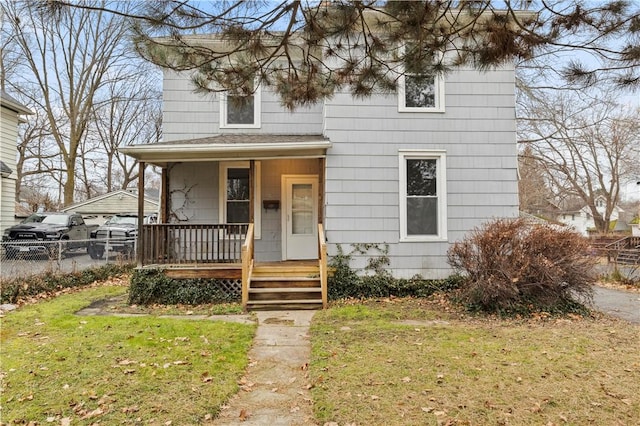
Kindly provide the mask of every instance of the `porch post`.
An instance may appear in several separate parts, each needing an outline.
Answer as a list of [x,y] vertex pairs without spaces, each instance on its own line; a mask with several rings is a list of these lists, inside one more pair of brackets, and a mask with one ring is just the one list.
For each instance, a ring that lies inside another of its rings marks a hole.
[[254,187],[255,177],[255,160],[250,160],[249,165],[250,165],[249,170],[249,223],[254,223],[254,217],[255,199],[254,201],[255,193]]
[[145,162],[139,162],[138,183],[138,229],[136,249],[137,267],[142,267],[143,263],[143,233],[144,211],[144,198],[145,176]]
[[318,176],[319,180],[318,195],[318,223],[323,225],[324,213],[324,204],[325,182],[325,171],[326,161],[324,157],[318,158]]
[[169,171],[168,167],[163,167],[161,170],[161,179],[160,204],[160,208],[158,220],[158,223],[167,223],[169,207],[168,204],[169,199],[168,195],[169,191],[169,184],[168,186],[169,178]]

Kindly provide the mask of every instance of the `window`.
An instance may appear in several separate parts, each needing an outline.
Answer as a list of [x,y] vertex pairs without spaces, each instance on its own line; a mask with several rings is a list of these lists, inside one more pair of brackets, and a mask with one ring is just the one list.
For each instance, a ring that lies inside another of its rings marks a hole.
[[[422,72],[418,69],[409,69],[409,66],[405,66],[405,73],[401,75],[398,81],[398,110],[401,112],[444,112],[444,81],[442,76],[434,74],[430,72]],[[436,53],[432,53],[431,63],[436,63],[442,59],[442,54]],[[415,48],[411,43],[407,43],[403,48],[406,51],[412,50],[411,57],[416,53]]]
[[446,225],[447,221],[446,208],[446,190],[445,155],[444,151],[408,151],[400,151],[400,212],[401,240],[412,241],[446,240]]
[[225,223],[249,223],[250,219],[249,210],[250,201],[249,196],[249,168],[228,168],[226,179],[226,214]]
[[220,119],[220,128],[260,128],[261,124],[261,92],[259,86],[252,95],[246,96],[230,95],[224,92],[221,96]]
[[[249,176],[249,162],[246,161],[242,162],[235,162],[221,163],[220,168],[220,186],[219,190],[220,196],[220,223],[249,223],[250,219],[249,209],[250,203]],[[260,163],[255,161],[254,180],[254,228],[255,238],[260,238],[260,188]]]
[[399,79],[398,95],[399,107],[399,112],[444,112],[444,83],[442,77],[431,74],[406,74]]

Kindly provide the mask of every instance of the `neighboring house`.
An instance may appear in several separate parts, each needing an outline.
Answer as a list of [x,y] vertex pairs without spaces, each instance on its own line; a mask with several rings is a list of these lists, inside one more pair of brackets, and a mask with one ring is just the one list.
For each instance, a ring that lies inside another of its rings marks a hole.
[[631,221],[629,225],[631,229],[631,235],[634,236],[640,237],[640,215],[638,215]]
[[[82,215],[86,223],[92,225],[96,224],[101,225],[112,216],[119,213],[130,213],[138,211],[138,193],[136,189],[128,189],[114,191],[103,195],[92,198],[86,201],[74,204],[62,209],[63,212],[74,212]],[[157,214],[159,204],[157,198],[145,194],[144,201],[144,215]]]
[[18,137],[18,126],[21,121],[20,115],[28,115],[33,113],[23,105],[4,91],[0,91],[0,230],[12,226],[16,223],[15,214],[15,196],[17,175],[16,170],[17,145]]
[[525,207],[523,211],[531,215],[536,216],[545,220],[550,220],[555,221],[555,219],[562,210],[554,203],[550,201],[545,200],[533,205],[529,205]]
[[[389,245],[389,271],[396,277],[442,278],[452,274],[446,258],[448,247],[485,222],[498,217],[518,217],[514,66],[506,65],[500,69],[484,72],[464,67],[443,77],[408,76],[399,80],[398,94],[378,94],[362,101],[343,91],[317,105],[288,112],[268,87],[258,87],[252,101],[240,106],[223,95],[195,94],[188,74],[164,70],[163,107],[163,143],[124,147],[121,151],[139,160],[142,169],[147,163],[161,168],[163,185],[159,225],[146,226],[140,264],[189,263],[200,266],[208,262],[239,262],[239,245],[247,238],[242,223],[253,223],[252,245],[255,262],[319,259],[319,233],[324,229],[329,255],[337,253],[339,245],[348,253],[355,243]],[[368,256],[356,255],[351,266],[363,268]],[[415,100],[410,93],[432,93]]]
[[[595,222],[590,208],[587,205],[565,210],[558,213],[557,220],[573,228],[582,235],[586,236],[595,231]],[[611,231],[625,231],[626,223],[617,223],[620,216],[624,211],[616,205],[611,213],[610,222],[612,225]],[[596,197],[595,201],[596,209],[603,218],[606,207],[606,198],[601,195]]]

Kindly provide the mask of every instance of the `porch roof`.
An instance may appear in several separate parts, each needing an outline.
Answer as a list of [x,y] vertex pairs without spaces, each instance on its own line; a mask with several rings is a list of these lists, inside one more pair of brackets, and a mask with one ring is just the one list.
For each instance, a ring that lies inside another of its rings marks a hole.
[[140,161],[158,165],[162,165],[173,162],[239,160],[304,157],[311,158],[323,157],[331,146],[330,140],[322,135],[288,135],[266,134],[219,134],[203,138],[179,140],[142,145],[127,146],[119,149],[123,153]]

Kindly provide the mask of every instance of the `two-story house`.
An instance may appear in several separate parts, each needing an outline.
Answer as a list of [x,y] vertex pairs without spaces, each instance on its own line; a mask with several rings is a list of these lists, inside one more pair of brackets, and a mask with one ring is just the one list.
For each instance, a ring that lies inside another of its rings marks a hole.
[[[312,269],[299,269],[299,274],[310,278],[319,272],[323,278],[322,255],[325,246],[331,256],[341,245],[347,252],[354,243],[389,244],[390,272],[397,277],[443,278],[452,273],[447,261],[447,248],[476,227],[496,217],[517,217],[518,211],[514,67],[509,65],[485,73],[466,67],[442,76],[408,75],[399,78],[396,94],[376,94],[362,101],[343,91],[313,106],[287,111],[269,87],[258,87],[247,102],[237,103],[232,96],[194,93],[189,74],[165,70],[163,92],[163,143],[125,147],[121,151],[137,159],[142,167],[153,164],[162,170],[162,188],[159,224],[141,226],[142,243],[138,254],[141,266],[161,265],[174,277],[208,277],[241,278],[255,284],[259,275],[266,275],[266,265],[310,264]],[[252,283],[243,287],[243,302],[252,303]],[[353,257],[353,268],[365,266],[365,255]],[[243,247],[248,260],[240,267]]]
[[21,121],[20,115],[28,115],[32,113],[29,109],[4,91],[0,91],[0,230],[13,226],[16,222],[15,217],[16,195],[16,181],[17,177],[16,168],[18,131],[18,126]]
[[[557,220],[562,223],[573,228],[582,235],[586,236],[596,231],[595,221],[591,209],[584,204],[572,209],[566,209],[558,213]],[[621,215],[625,211],[615,205],[610,215],[610,221],[613,225],[610,231],[625,230],[626,223],[617,223]],[[600,216],[604,217],[606,209],[606,200],[604,196],[600,195],[595,198],[596,209]]]

